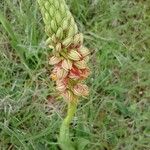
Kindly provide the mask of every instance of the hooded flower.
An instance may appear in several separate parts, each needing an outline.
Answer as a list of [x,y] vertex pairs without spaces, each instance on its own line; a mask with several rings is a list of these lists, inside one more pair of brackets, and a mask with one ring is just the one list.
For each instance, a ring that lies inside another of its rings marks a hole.
[[59,63],[61,60],[61,58],[59,57],[54,56],[50,58],[49,63],[50,65],[54,65]]
[[73,91],[74,94],[78,96],[87,96],[89,92],[88,86],[81,83],[78,83],[78,84],[74,86]]

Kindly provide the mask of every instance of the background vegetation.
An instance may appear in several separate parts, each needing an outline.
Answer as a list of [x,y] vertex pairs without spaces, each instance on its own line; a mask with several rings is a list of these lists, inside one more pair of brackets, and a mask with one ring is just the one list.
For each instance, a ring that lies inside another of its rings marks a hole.
[[[85,100],[81,100],[76,116],[72,124],[72,135],[75,139],[80,141],[79,147],[82,150],[82,146],[87,143],[86,150],[149,150],[150,127],[148,125],[148,121],[150,114],[148,104],[148,100],[150,100],[150,5],[149,0],[68,0],[68,3],[80,29],[85,34],[85,45],[90,47],[92,54],[90,64],[92,71],[91,75],[87,82],[91,89],[89,97]],[[46,38],[44,31],[44,25],[37,4],[35,0],[4,0],[0,2],[0,90],[0,150],[29,150],[58,150],[57,137],[62,119],[65,115],[66,107],[65,103],[56,99],[56,93],[53,84],[50,80],[49,75],[51,69],[47,61],[48,54],[51,50],[46,48],[44,42]]]

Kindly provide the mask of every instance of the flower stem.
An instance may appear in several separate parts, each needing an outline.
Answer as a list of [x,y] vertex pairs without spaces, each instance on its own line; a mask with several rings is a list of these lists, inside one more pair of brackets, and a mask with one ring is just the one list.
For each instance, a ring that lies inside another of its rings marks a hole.
[[66,118],[64,119],[60,128],[59,143],[59,144],[62,149],[63,150],[75,150],[74,145],[73,147],[73,143],[70,139],[69,134],[69,126],[73,118],[77,108],[77,100],[75,101],[73,101],[68,104],[68,110]]

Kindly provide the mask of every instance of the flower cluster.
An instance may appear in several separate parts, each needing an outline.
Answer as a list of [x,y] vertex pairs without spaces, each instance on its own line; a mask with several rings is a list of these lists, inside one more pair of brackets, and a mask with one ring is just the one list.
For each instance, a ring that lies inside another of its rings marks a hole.
[[90,69],[88,68],[87,63],[89,60],[89,56],[90,52],[87,48],[83,46],[83,36],[81,33],[77,33],[71,40],[66,39],[61,42],[56,38],[52,42],[53,47],[54,46],[53,55],[50,59],[49,62],[50,65],[54,65],[54,67],[51,76],[52,80],[56,81],[56,88],[60,93],[60,94],[65,100],[70,101],[80,96],[87,96],[89,92],[87,85],[83,84],[84,79],[88,77],[90,73]]
[[90,73],[90,71],[88,67],[87,68],[87,63],[89,59],[89,54],[90,54],[89,50],[85,47],[83,45],[83,34],[79,33],[77,25],[75,22],[74,18],[69,10],[68,6],[66,4],[65,0],[37,0],[39,4],[45,25],[45,31],[49,38],[46,42],[50,47],[53,47],[53,56],[49,59],[49,64],[54,65],[53,71],[52,72],[51,77],[55,82],[56,80],[56,88],[60,93],[61,96],[65,99],[69,101],[71,101],[75,98],[81,96],[87,96],[88,94],[88,87],[84,84],[83,83],[84,79],[87,78]]

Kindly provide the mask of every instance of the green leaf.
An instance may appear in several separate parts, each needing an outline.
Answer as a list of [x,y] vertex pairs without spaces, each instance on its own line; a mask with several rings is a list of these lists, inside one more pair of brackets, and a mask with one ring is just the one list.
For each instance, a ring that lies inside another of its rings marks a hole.
[[84,138],[78,138],[77,145],[77,150],[84,150],[86,146],[90,143],[89,140],[88,140]]

